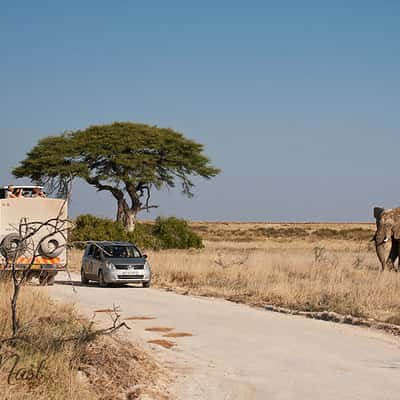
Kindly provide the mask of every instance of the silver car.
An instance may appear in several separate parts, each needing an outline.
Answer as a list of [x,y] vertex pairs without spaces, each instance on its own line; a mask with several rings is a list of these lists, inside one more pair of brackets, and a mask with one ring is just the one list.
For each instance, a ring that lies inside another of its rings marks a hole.
[[140,283],[146,288],[150,287],[151,279],[151,270],[146,255],[142,255],[139,249],[131,243],[125,242],[98,241],[86,245],[82,260],[81,271],[81,280],[84,285],[91,281],[97,281],[101,287],[105,287],[109,284],[117,284]]

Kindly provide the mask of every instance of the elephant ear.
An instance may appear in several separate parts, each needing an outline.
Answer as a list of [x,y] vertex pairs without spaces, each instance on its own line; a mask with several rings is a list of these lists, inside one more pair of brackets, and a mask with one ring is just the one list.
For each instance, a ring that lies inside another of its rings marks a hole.
[[392,228],[393,236],[395,239],[400,239],[400,214],[398,209],[397,208],[394,212],[393,219],[393,224]]
[[379,220],[382,214],[385,210],[384,208],[379,207],[375,207],[374,210],[374,216],[376,220]]

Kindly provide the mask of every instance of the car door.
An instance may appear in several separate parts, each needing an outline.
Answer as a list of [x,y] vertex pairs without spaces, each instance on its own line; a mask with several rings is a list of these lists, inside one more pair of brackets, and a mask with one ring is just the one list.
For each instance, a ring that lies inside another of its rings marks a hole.
[[88,254],[90,247],[91,246],[86,246],[82,257],[81,266],[82,271],[86,274],[84,275],[88,275],[88,270],[87,272],[88,266]]
[[93,255],[92,264],[92,275],[93,279],[97,279],[98,277],[99,270],[101,269],[101,249],[97,246],[95,246]]
[[84,271],[87,277],[89,278],[93,278],[93,260],[94,262],[93,255],[95,246],[94,245],[90,245],[87,250],[87,255],[86,253],[85,260]]

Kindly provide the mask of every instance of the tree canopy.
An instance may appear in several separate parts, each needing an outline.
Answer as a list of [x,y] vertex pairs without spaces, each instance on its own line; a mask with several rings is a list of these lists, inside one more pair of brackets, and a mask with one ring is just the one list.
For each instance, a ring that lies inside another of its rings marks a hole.
[[40,140],[14,170],[13,174],[17,177],[28,177],[35,182],[60,191],[66,190],[64,183],[71,178],[80,177],[100,191],[109,191],[117,201],[117,220],[121,221],[128,230],[133,230],[137,214],[141,211],[159,206],[150,204],[151,191],[167,187],[173,188],[180,183],[183,195],[192,196],[194,184],[192,180],[195,175],[209,180],[218,174],[219,170],[211,165],[209,158],[204,155],[204,146],[171,129],[130,122],[116,122],[112,124],[92,126],[86,129],[65,133],[59,136],[50,136]]

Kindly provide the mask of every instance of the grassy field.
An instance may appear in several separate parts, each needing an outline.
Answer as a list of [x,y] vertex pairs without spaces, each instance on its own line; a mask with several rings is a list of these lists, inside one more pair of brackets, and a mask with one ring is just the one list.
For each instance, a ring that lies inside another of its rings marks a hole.
[[367,240],[371,238],[374,228],[374,224],[366,223],[266,223],[251,223],[229,222],[192,222],[191,227],[194,231],[201,235],[203,239],[211,241],[242,241],[246,242],[261,241],[268,239],[283,239],[287,241],[303,239],[307,239],[311,241],[340,239],[338,240]]
[[[87,320],[80,318],[71,306],[52,303],[42,290],[29,286],[22,289],[19,305],[19,313],[22,329],[20,335],[22,339],[13,344],[8,344],[0,346],[0,399],[19,400],[31,399],[44,400],[52,399],[57,400],[116,399],[123,393],[129,393],[131,399],[139,397],[138,385],[155,394],[157,380],[162,370],[143,350],[121,340],[116,336],[99,337],[91,341],[73,340],[60,343],[61,338],[83,337],[90,329]],[[0,282],[0,340],[11,336],[9,307],[11,288],[9,283]],[[17,365],[13,368],[15,358],[7,359],[17,354],[19,358]],[[160,399],[167,398],[160,395]]]
[[[201,250],[185,250],[147,251],[153,270],[153,284],[159,287],[177,288],[198,295],[222,297],[234,301],[258,305],[270,304],[303,311],[332,311],[357,317],[372,318],[378,321],[400,324],[400,274],[392,272],[380,272],[374,246],[370,241],[374,232],[374,224],[270,223],[194,222],[190,226],[204,238],[205,248]],[[79,265],[80,252],[74,252],[72,259],[76,270]]]
[[374,231],[374,224],[351,224],[225,223],[212,223],[198,222],[191,225],[205,239],[205,249],[193,251],[175,251],[149,252],[150,259],[154,272],[154,283],[160,287],[183,288],[194,294],[221,297],[235,301],[259,305],[271,304],[303,311],[330,311],[366,318],[372,318],[378,321],[400,324],[400,275],[392,272],[380,272],[373,244],[370,240]]

